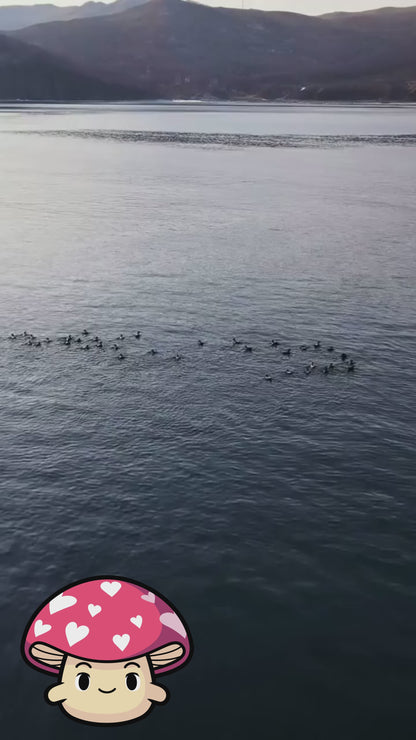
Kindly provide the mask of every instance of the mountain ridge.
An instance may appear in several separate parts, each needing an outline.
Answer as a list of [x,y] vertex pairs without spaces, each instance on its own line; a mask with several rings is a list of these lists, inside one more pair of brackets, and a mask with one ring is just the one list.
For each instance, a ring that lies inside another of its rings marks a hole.
[[309,16],[291,12],[247,10],[209,6],[181,0],[151,0],[114,14],[33,25],[15,32],[12,36],[63,58],[80,73],[90,75],[104,82],[145,91],[153,98],[194,98],[207,97],[223,99],[249,98],[274,99],[415,99],[413,84],[416,79],[416,7],[404,9],[385,9],[357,14]]
[[0,6],[0,32],[14,31],[32,25],[62,20],[78,19],[97,16],[114,14],[149,1],[147,0],[116,0],[110,3],[106,3],[98,1],[88,0],[84,4],[71,6],[58,6],[51,3],[42,3],[31,5],[16,5]]

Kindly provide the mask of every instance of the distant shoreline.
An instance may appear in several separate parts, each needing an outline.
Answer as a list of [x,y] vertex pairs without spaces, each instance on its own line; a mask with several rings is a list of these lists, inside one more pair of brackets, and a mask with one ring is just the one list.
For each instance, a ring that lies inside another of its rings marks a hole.
[[338,101],[330,100],[301,100],[295,99],[291,100],[285,99],[268,100],[260,99],[243,99],[239,98],[226,100],[205,99],[139,99],[135,100],[125,99],[106,100],[76,99],[61,100],[51,99],[0,99],[0,106],[9,105],[17,106],[22,105],[76,105],[80,106],[87,105],[91,106],[132,105],[160,105],[225,106],[233,105],[246,106],[263,106],[330,107],[376,107],[416,107],[416,102],[403,100],[392,101],[386,100],[342,100]]

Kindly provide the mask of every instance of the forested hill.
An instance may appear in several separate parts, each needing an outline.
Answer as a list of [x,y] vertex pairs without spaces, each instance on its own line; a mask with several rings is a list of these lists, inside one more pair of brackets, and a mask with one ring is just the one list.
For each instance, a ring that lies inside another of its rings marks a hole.
[[180,0],[149,0],[149,2],[116,14],[40,24],[16,31],[15,37],[61,57],[81,73],[115,85],[125,85],[155,98],[215,98],[224,99],[247,98],[317,100],[416,100],[416,8],[382,10],[364,13],[333,14],[317,17],[289,13],[217,8]]

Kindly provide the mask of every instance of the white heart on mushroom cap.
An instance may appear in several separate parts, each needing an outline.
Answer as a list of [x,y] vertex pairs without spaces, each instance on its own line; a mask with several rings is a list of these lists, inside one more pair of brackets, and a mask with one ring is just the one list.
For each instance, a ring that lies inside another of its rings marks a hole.
[[83,625],[78,626],[76,622],[71,622],[66,625],[65,632],[68,643],[71,646],[86,638],[89,633],[89,629],[87,626]]
[[151,603],[155,603],[155,595],[151,592],[149,590],[148,594],[143,594],[141,597],[142,599]]
[[36,637],[37,637],[48,632],[52,629],[52,626],[48,624],[44,624],[42,620],[40,619],[39,619],[35,622],[34,627],[34,633]]
[[172,612],[167,612],[160,615],[160,622],[164,625],[175,631],[183,637],[186,637],[186,631],[182,623],[176,614]]
[[130,636],[126,633],[122,635],[115,634],[112,639],[113,639],[114,644],[121,650],[119,651],[124,651],[130,641]]
[[76,604],[78,600],[73,596],[69,595],[65,595],[64,596],[63,592],[50,601],[49,608],[50,614],[53,614],[64,609],[66,609]]
[[108,596],[112,597],[117,594],[120,589],[121,589],[121,585],[120,583],[115,581],[111,582],[106,582],[100,583],[100,587]]
[[93,617],[95,616],[102,611],[102,607],[99,605],[89,604],[88,606],[88,610],[91,616]]
[[130,620],[136,627],[141,628],[143,621],[143,619],[141,615],[137,615],[137,616],[130,618]]

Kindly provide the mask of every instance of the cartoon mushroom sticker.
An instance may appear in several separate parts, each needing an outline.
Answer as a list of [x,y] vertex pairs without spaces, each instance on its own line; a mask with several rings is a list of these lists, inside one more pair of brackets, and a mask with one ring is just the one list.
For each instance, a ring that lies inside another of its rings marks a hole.
[[100,725],[116,725],[134,721],[146,715],[155,703],[165,703],[168,698],[167,690],[155,682],[155,675],[172,671],[181,667],[191,658],[192,648],[190,633],[178,611],[160,594],[133,580],[106,576],[76,582],[50,597],[33,615],[26,628],[22,642],[22,656],[33,668],[57,675],[58,681],[44,694],[50,704],[58,703],[64,713],[81,722]]

